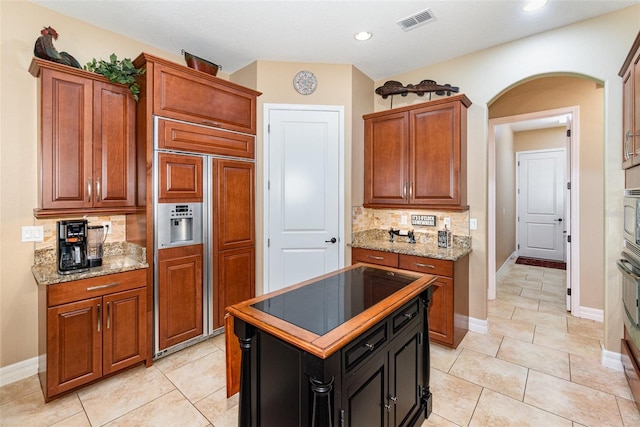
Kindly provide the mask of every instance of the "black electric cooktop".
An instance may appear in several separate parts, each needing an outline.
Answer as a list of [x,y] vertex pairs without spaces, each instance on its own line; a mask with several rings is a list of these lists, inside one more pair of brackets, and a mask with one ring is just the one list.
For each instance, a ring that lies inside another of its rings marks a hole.
[[252,307],[319,335],[323,335],[381,301],[405,286],[415,281],[417,277],[370,267],[361,266],[356,268],[347,270],[307,285],[253,304]]

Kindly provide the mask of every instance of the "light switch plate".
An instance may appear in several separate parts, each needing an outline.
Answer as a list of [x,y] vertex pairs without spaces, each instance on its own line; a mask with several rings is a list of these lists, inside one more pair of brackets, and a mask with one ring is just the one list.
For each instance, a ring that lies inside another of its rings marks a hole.
[[470,230],[477,230],[478,225],[477,223],[477,219],[475,218],[470,218]]
[[22,230],[22,242],[43,242],[44,235],[44,231],[43,226],[23,226],[21,232]]
[[445,217],[443,221],[444,225],[449,229],[451,229],[451,218],[449,217]]

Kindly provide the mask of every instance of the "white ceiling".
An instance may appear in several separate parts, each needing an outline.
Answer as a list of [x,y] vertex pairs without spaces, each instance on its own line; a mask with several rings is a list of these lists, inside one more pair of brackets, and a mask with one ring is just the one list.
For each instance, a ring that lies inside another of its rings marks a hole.
[[[520,10],[525,0],[478,0],[384,1],[370,0],[348,1],[294,0],[284,1],[218,0],[30,0],[37,4],[172,53],[180,54],[181,49],[221,65],[226,73],[231,73],[257,60],[352,64],[374,80],[383,79],[470,53],[638,4],[640,0],[551,0],[544,10],[529,15]],[[397,21],[429,8],[437,20],[405,32],[397,25]],[[374,37],[364,42],[357,42],[352,35],[360,31],[371,31]]]

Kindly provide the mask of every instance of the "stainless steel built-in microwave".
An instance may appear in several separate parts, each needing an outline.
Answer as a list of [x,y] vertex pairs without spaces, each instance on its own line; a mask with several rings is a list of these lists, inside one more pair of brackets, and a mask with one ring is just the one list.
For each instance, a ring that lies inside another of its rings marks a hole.
[[640,188],[635,189],[625,189],[624,198],[624,208],[623,227],[624,239],[635,244],[640,246]]

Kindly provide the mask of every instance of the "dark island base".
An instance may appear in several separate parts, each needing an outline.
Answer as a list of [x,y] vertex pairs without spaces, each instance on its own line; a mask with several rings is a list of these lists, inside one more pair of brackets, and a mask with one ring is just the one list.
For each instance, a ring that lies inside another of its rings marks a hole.
[[414,426],[429,416],[432,411],[432,395],[429,389],[429,374],[430,370],[427,309],[433,291],[429,288],[411,301],[325,359],[321,359],[239,319],[234,320],[234,330],[239,339],[242,355],[239,412],[239,427],[266,426],[293,427],[306,426],[320,427],[331,426]]

